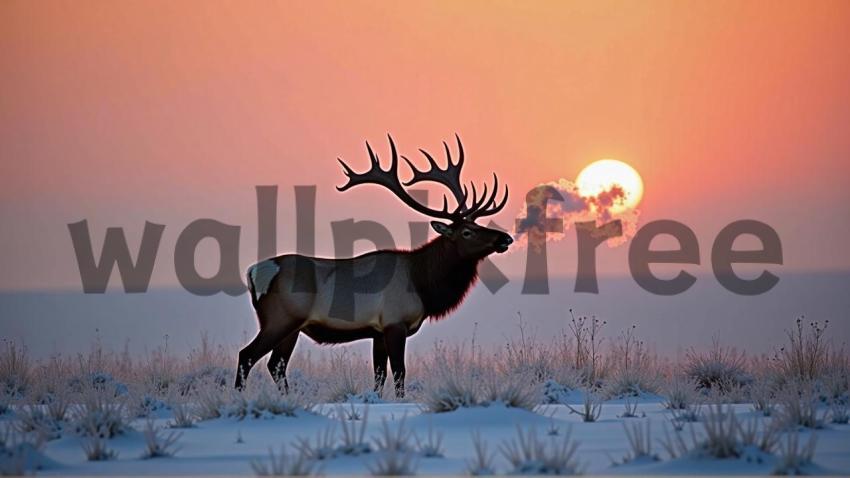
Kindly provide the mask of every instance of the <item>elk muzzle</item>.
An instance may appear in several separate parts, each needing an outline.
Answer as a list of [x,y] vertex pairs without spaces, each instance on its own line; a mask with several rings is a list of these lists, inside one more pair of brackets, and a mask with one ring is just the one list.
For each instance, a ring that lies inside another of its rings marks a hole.
[[509,247],[513,242],[513,240],[509,234],[503,234],[495,241],[494,246],[496,253],[503,253],[507,251]]

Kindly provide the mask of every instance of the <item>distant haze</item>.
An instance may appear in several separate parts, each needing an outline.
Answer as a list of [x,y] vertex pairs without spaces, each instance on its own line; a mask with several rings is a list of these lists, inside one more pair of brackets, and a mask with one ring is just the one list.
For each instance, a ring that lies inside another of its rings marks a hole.
[[[702,277],[690,291],[675,297],[654,296],[643,291],[629,278],[600,278],[600,295],[573,294],[571,280],[552,281],[552,294],[547,296],[520,295],[521,282],[515,281],[493,296],[481,285],[477,286],[464,305],[443,321],[426,323],[409,345],[413,351],[430,348],[436,340],[468,344],[475,333],[477,343],[489,348],[497,347],[509,339],[519,339],[517,311],[523,315],[525,334],[546,343],[565,330],[571,307],[579,315],[595,315],[608,321],[603,334],[613,338],[626,327],[636,324],[638,336],[660,354],[674,357],[689,347],[706,348],[715,336],[725,345],[736,346],[751,354],[769,353],[784,342],[784,329],[791,327],[799,314],[818,321],[830,320],[829,338],[837,345],[850,341],[850,325],[845,312],[850,309],[850,273],[822,273],[818,274],[786,274],[774,290],[762,296],[746,297],[733,295],[708,278]],[[173,288],[137,295],[114,293],[102,295],[84,295],[80,293],[8,293],[0,295],[0,324],[4,337],[23,341],[33,355],[43,357],[56,352],[73,353],[88,351],[97,333],[106,347],[120,350],[128,339],[130,350],[135,356],[164,344],[166,334],[170,352],[183,354],[199,344],[201,333],[206,332],[213,341],[232,347],[238,346],[256,333],[257,327],[247,296],[233,298],[226,296],[198,297]],[[311,340],[302,337],[300,348],[310,347]]]

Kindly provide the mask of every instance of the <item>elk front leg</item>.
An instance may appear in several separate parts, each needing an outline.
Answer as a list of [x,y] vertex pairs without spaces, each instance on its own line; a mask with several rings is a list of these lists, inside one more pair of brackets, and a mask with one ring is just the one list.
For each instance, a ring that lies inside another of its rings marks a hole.
[[380,336],[373,339],[373,348],[372,353],[375,383],[374,386],[374,392],[379,393],[383,390],[387,374],[387,365],[388,355],[383,336]]
[[404,357],[407,334],[407,328],[402,324],[395,324],[384,327],[384,341],[393,375],[396,397],[399,398],[404,398],[404,386],[405,370]]

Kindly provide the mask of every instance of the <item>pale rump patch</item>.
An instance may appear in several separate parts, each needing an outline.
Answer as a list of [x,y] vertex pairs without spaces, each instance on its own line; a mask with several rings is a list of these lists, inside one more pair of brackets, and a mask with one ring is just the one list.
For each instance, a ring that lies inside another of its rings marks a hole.
[[248,270],[254,289],[255,299],[259,300],[262,295],[268,292],[271,282],[275,277],[279,271],[279,267],[273,260],[266,260],[253,265]]

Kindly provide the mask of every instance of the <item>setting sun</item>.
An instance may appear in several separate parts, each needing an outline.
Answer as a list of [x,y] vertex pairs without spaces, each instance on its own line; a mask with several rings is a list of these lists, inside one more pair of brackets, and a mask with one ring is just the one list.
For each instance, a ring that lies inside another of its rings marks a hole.
[[611,210],[615,213],[635,208],[639,203],[643,194],[643,182],[637,171],[629,165],[621,161],[610,159],[602,159],[594,162],[585,167],[578,175],[576,179],[576,185],[580,194],[586,197],[595,196],[602,192],[610,190],[615,186],[621,187],[625,194],[623,199],[615,203]]

